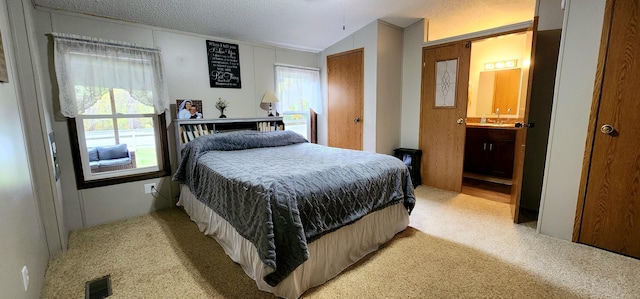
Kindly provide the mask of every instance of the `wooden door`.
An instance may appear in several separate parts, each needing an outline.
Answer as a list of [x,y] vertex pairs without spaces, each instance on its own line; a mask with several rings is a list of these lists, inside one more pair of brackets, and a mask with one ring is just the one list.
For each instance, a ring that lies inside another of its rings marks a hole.
[[527,140],[527,133],[529,129],[529,117],[531,96],[536,65],[536,59],[537,25],[538,21],[537,16],[530,31],[527,31],[527,42],[531,45],[525,49],[530,51],[529,55],[530,59],[530,66],[528,72],[523,72],[523,76],[526,76],[527,88],[523,103],[524,109],[522,117],[522,125],[516,134],[513,163],[512,178],[511,198],[510,202],[512,215],[515,224],[522,222],[521,215],[520,203],[522,188],[525,155]]
[[[516,223],[537,220],[540,205],[550,125],[559,50],[562,30],[557,28],[552,30],[536,31],[535,46],[532,65],[533,71],[531,75],[532,79],[529,84],[529,104],[526,108],[527,120],[529,124],[535,124],[535,127],[526,129],[526,140],[520,139],[517,145],[514,172],[514,176],[519,179],[513,181],[512,191],[517,189],[517,208],[513,213],[518,215],[514,219]],[[516,196],[514,195],[512,199],[515,208]],[[526,142],[526,147],[522,150],[523,141]]]
[[585,168],[589,171],[583,172],[584,196],[578,207],[579,224],[577,241],[608,250],[640,258],[640,150],[640,125],[637,115],[640,110],[640,96],[637,91],[637,86],[640,81],[640,33],[637,29],[640,16],[640,0],[608,1],[605,13],[603,37],[601,45],[590,131],[590,153],[585,161]]
[[363,125],[364,75],[363,48],[336,54],[327,57],[328,112],[328,146],[350,149],[362,150],[363,146]]
[[423,66],[419,146],[423,153],[421,161],[421,168],[422,184],[456,192],[461,192],[464,154],[465,134],[464,120],[466,116],[466,112],[468,96],[468,84],[470,60],[470,42],[465,41],[447,45],[423,48]]

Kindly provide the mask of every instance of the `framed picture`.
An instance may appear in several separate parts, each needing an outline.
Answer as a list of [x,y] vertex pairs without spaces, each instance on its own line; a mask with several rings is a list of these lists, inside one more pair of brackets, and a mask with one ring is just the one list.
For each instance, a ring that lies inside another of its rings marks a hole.
[[176,114],[177,119],[198,119],[203,118],[202,108],[203,108],[202,104],[202,100],[182,99],[178,99],[176,102],[177,112],[177,116]]
[[239,48],[238,44],[233,44],[208,40],[206,42],[209,71],[210,87],[223,88],[241,88],[240,64],[239,59]]
[[2,36],[0,31],[0,82],[8,82],[8,74],[6,66],[5,56],[2,41]]

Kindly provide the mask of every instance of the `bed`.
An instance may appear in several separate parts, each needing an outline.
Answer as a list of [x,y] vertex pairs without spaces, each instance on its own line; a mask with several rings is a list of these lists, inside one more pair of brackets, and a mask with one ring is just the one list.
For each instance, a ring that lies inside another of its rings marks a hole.
[[380,246],[408,226],[410,213],[415,203],[409,171],[403,162],[393,156],[334,148],[309,143],[301,136],[291,131],[258,132],[254,131],[239,131],[202,136],[190,141],[182,151],[181,160],[173,179],[181,183],[181,191],[178,203],[205,234],[215,238],[232,260],[241,265],[246,274],[255,280],[258,288],[284,298],[297,298],[308,289],[325,282]]

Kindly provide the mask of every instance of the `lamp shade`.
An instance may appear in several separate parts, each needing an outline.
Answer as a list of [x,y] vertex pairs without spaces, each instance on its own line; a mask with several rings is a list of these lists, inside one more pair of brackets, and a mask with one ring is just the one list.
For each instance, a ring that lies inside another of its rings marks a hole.
[[277,98],[272,90],[267,90],[269,91],[266,91],[262,98],[262,103],[274,103],[278,102],[278,98]]

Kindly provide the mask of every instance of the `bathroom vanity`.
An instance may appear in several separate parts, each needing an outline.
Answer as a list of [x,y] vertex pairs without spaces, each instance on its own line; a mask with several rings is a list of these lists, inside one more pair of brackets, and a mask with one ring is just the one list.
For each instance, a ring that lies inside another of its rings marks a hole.
[[465,149],[464,158],[464,172],[477,175],[505,179],[511,179],[513,174],[515,145],[517,129],[513,124],[467,124]]

